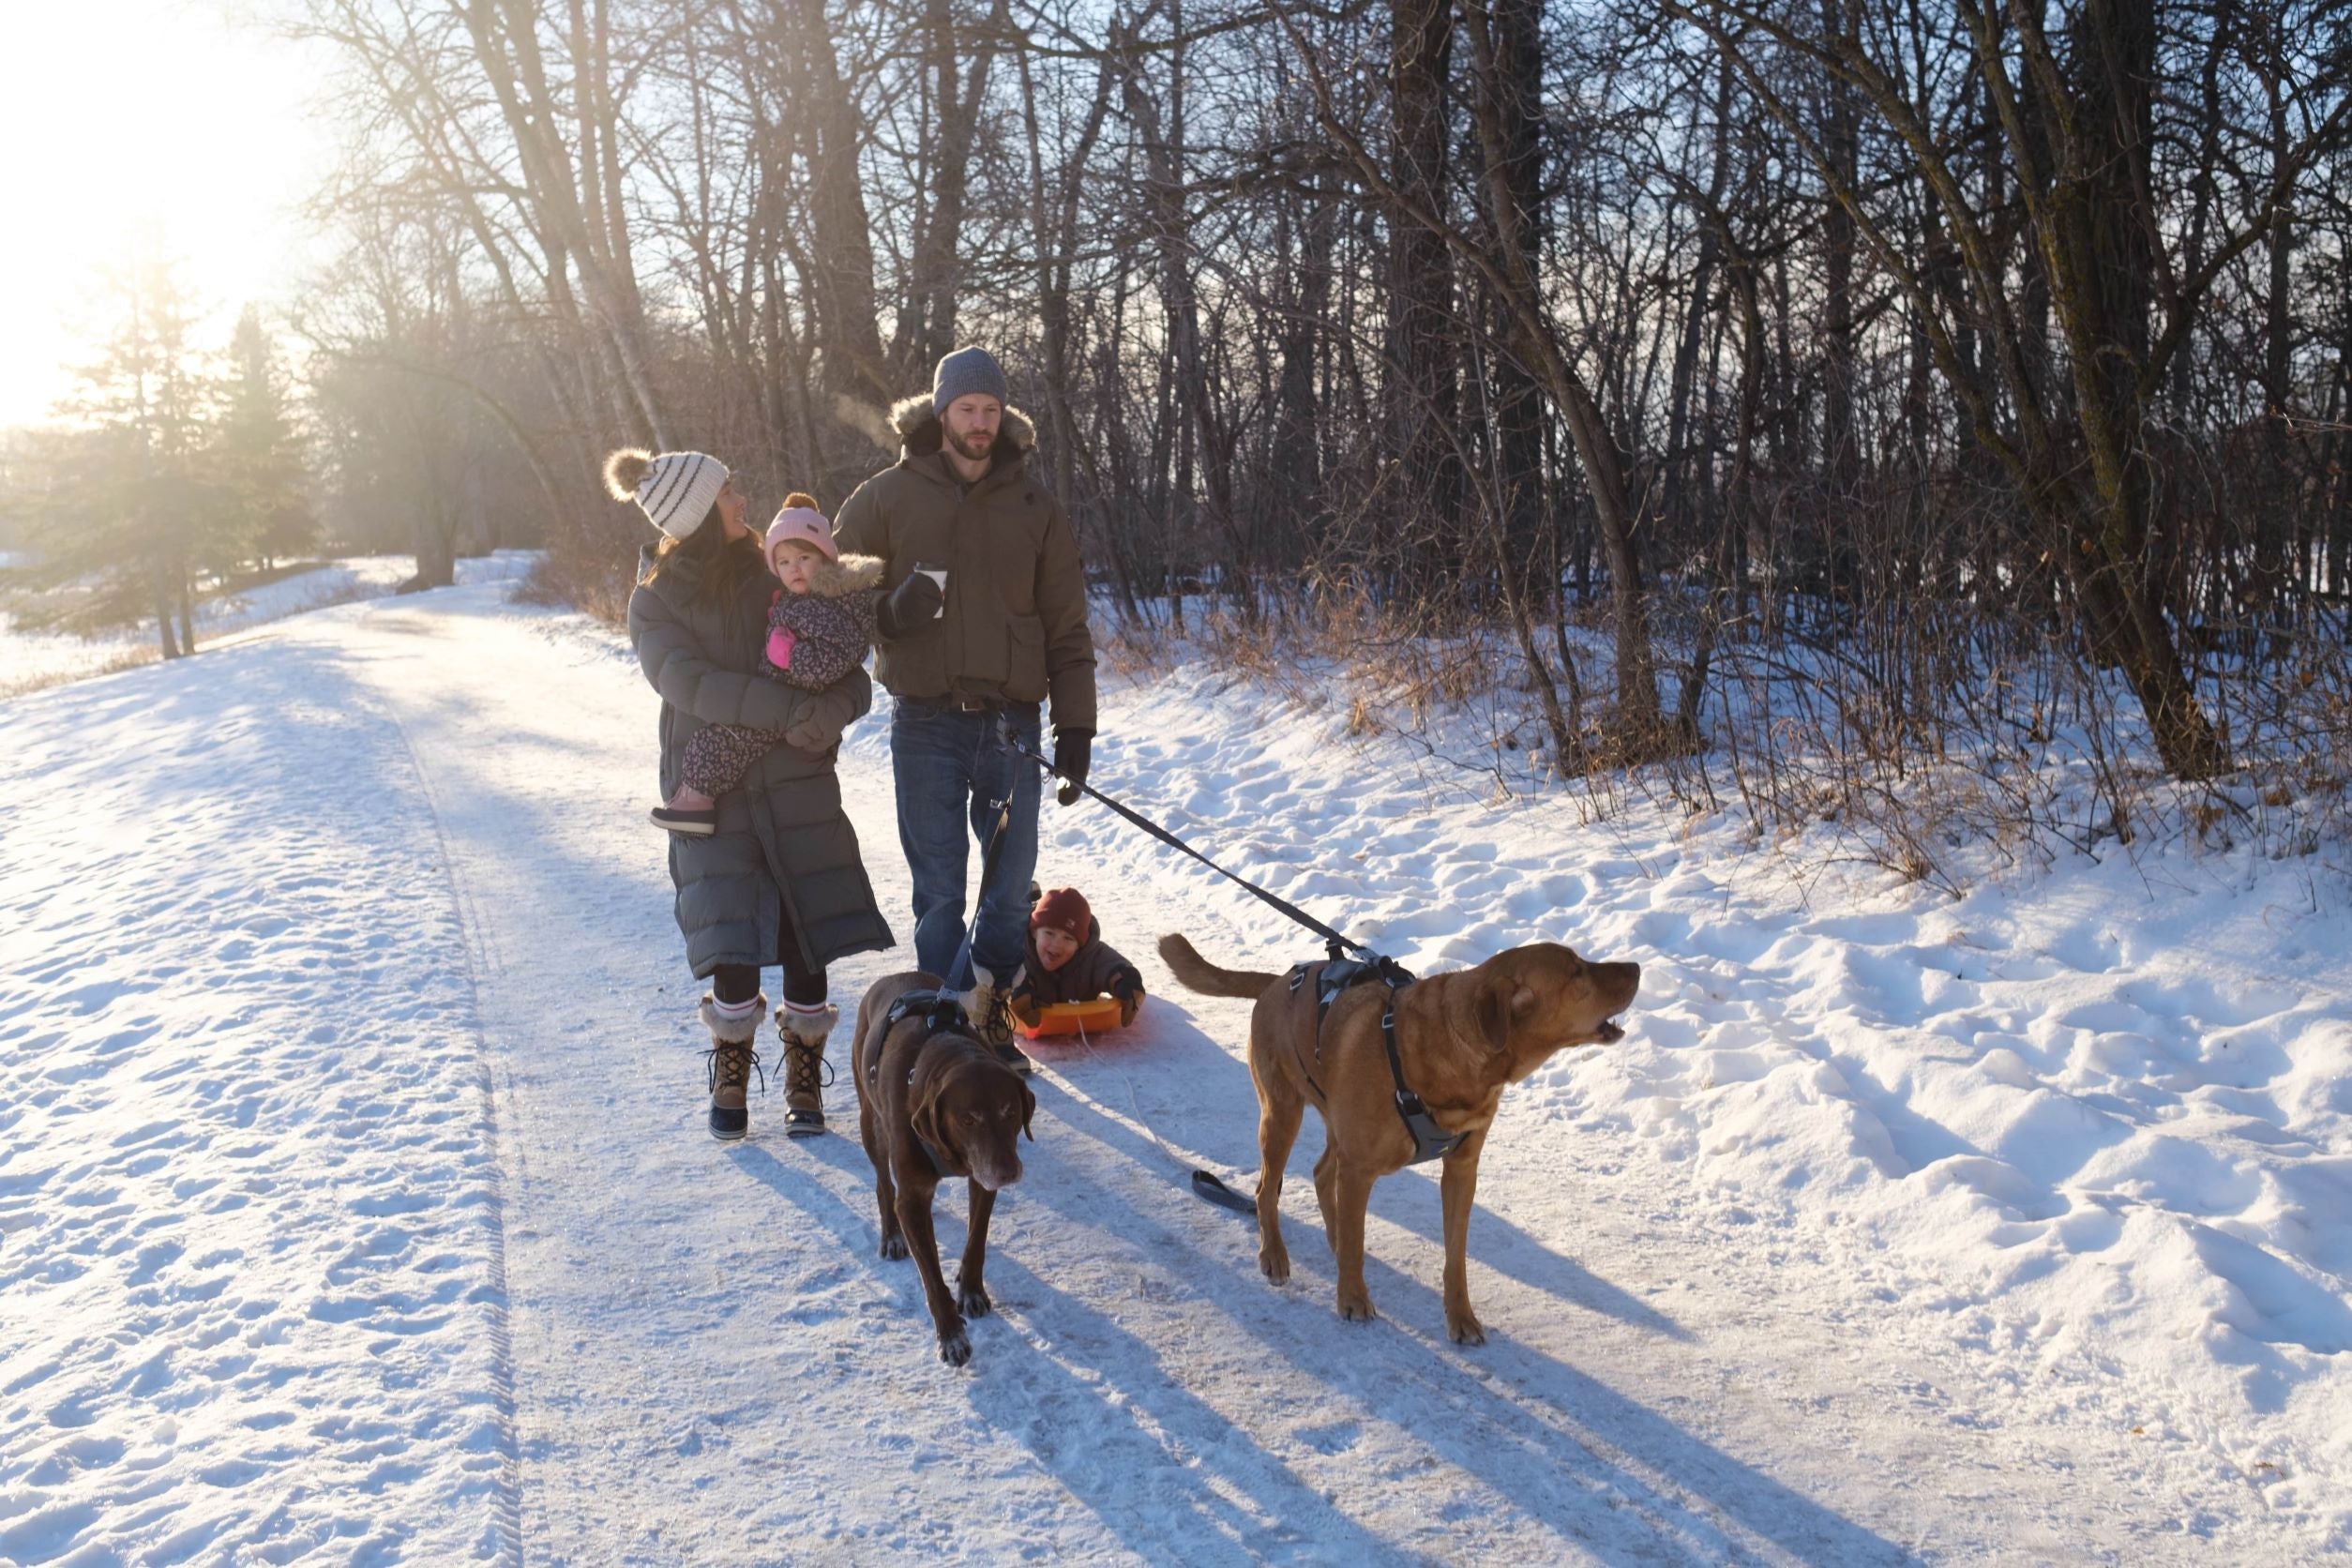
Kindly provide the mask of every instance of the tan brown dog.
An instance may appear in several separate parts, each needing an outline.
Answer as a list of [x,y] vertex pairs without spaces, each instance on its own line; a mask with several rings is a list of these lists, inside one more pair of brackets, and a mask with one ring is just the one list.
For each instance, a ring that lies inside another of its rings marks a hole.
[[[859,1106],[861,1139],[874,1168],[881,1229],[880,1255],[885,1259],[915,1259],[944,1362],[962,1366],[972,1354],[964,1319],[987,1315],[992,1307],[983,1279],[988,1226],[996,1193],[1020,1180],[1019,1137],[1029,1132],[1036,1098],[1019,1077],[968,1033],[934,1031],[920,1011],[888,1024],[889,1008],[908,991],[938,989],[939,980],[913,971],[885,977],[869,988],[860,1004],[852,1065]],[[969,1178],[968,1229],[955,1293],[949,1294],[939,1260],[932,1217],[935,1188],[950,1175]]]
[[[1158,950],[1180,983],[1205,995],[1256,998],[1248,1061],[1260,1108],[1261,1171],[1257,1198],[1261,1271],[1277,1285],[1290,1274],[1278,1208],[1284,1168],[1308,1104],[1316,1107],[1326,1127],[1326,1149],[1313,1169],[1318,1201],[1337,1263],[1337,1310],[1349,1320],[1376,1316],[1362,1274],[1366,1208],[1374,1181],[1410,1163],[1417,1148],[1400,1112],[1381,1025],[1390,994],[1384,984],[1362,984],[1340,993],[1318,1031],[1315,967],[1295,989],[1287,975],[1221,970],[1207,963],[1183,936],[1164,936]],[[1561,1048],[1622,1038],[1613,1018],[1634,1001],[1641,974],[1636,963],[1589,963],[1565,945],[1539,943],[1508,950],[1470,970],[1420,980],[1395,993],[1395,1034],[1405,1080],[1445,1133],[1464,1135],[1441,1164],[1445,1304],[1449,1334],[1457,1344],[1482,1344],[1485,1332],[1470,1305],[1466,1280],[1466,1238],[1481,1152],[1505,1084],[1524,1078]]]

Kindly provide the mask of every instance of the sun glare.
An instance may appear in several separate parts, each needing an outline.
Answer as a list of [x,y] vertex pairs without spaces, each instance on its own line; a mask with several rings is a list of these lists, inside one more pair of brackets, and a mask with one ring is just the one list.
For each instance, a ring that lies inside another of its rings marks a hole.
[[305,115],[309,81],[304,51],[250,24],[249,8],[209,0],[75,0],[74,4],[15,8],[10,18],[15,72],[0,101],[0,145],[8,149],[16,234],[0,251],[0,296],[11,304],[12,329],[0,337],[0,428],[46,421],[107,325],[101,273],[145,229],[159,233],[164,249],[183,262],[182,278],[204,313],[202,340],[221,342],[241,306],[278,296],[297,269],[303,233],[294,209],[313,185],[330,152],[326,134]]

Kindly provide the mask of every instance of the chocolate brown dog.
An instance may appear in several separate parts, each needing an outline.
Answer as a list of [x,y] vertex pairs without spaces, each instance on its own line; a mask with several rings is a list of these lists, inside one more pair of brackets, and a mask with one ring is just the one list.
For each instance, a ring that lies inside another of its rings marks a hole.
[[[983,1281],[988,1230],[996,1193],[1018,1181],[1023,1171],[1017,1141],[1029,1131],[1036,1098],[1018,1076],[967,1033],[935,1030],[920,1010],[888,1022],[892,1003],[910,991],[938,989],[941,983],[928,973],[911,972],[885,977],[869,988],[860,1004],[852,1059],[862,1141],[875,1170],[881,1229],[880,1255],[885,1259],[914,1257],[944,1362],[962,1366],[972,1355],[964,1320],[992,1310]],[[950,1175],[969,1180],[968,1230],[955,1293],[947,1290],[938,1255],[931,1213],[936,1185]]]
[[[1373,1182],[1411,1163],[1417,1145],[1401,1114],[1380,1021],[1391,1006],[1384,984],[1363,984],[1338,993],[1319,1031],[1315,967],[1295,989],[1287,975],[1222,970],[1207,963],[1183,936],[1164,936],[1158,949],[1180,983],[1205,995],[1256,998],[1248,1061],[1260,1108],[1261,1171],[1257,1199],[1261,1271],[1277,1285],[1290,1274],[1277,1210],[1285,1165],[1308,1104],[1326,1124],[1326,1149],[1313,1169],[1319,1206],[1337,1263],[1337,1309],[1351,1321],[1376,1317],[1363,1276],[1365,1213]],[[1445,1311],[1450,1336],[1458,1344],[1482,1344],[1485,1336],[1466,1291],[1466,1237],[1481,1152],[1505,1084],[1523,1078],[1561,1048],[1622,1038],[1613,1018],[1634,1000],[1641,974],[1636,963],[1589,963],[1565,945],[1539,943],[1508,950],[1470,970],[1421,979],[1394,993],[1395,1037],[1405,1081],[1445,1133],[1462,1135],[1441,1164]]]

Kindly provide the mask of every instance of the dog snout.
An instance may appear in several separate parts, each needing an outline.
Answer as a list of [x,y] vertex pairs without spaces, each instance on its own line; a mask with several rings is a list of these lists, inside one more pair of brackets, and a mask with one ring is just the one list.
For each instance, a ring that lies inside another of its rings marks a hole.
[[1018,1183],[1023,1173],[1022,1165],[1017,1153],[1006,1153],[993,1159],[973,1162],[972,1180],[985,1189],[995,1192]]

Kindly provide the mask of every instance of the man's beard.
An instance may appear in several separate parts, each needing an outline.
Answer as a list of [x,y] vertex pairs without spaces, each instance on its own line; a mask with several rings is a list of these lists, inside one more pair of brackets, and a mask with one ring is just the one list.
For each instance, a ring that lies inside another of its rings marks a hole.
[[950,441],[959,454],[972,460],[977,460],[987,458],[992,450],[995,437],[991,431],[973,431],[958,434],[951,434]]

